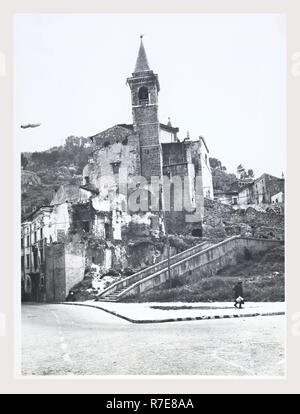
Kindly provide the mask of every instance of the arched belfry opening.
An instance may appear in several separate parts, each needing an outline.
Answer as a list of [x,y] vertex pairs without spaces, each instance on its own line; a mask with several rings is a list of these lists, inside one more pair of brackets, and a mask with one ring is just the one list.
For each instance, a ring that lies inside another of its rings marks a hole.
[[141,105],[150,103],[149,102],[149,95],[148,88],[144,86],[142,86],[143,87],[140,87],[138,92],[138,96],[139,104]]

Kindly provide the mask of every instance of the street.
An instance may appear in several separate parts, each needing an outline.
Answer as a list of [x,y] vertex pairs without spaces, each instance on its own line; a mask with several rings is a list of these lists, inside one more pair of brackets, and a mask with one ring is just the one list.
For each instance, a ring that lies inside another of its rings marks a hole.
[[68,306],[60,304],[22,304],[22,375],[198,375],[231,376],[282,376],[285,372],[284,328],[285,316],[271,316],[233,319],[145,324],[134,324],[97,309],[78,306]]

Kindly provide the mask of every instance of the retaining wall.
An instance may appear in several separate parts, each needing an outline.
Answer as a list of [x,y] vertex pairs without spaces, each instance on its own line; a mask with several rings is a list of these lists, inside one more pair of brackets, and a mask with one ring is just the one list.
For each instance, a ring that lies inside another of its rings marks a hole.
[[[171,279],[180,278],[187,278],[191,281],[195,281],[205,277],[215,275],[218,270],[228,265],[236,263],[239,255],[243,255],[246,247],[252,253],[264,251],[273,246],[283,244],[283,241],[264,239],[247,238],[236,236],[221,242],[189,257],[183,259],[171,265]],[[119,297],[137,295],[162,284],[168,281],[168,270],[164,268],[133,284],[121,293]]]

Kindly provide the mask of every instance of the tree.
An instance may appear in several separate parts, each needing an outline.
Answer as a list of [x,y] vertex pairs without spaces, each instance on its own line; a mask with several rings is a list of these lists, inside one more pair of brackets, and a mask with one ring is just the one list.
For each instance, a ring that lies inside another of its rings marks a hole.
[[228,191],[230,190],[233,183],[237,181],[237,178],[235,174],[232,174],[228,173],[222,169],[213,169],[212,172],[213,184],[213,188],[216,190],[220,190],[224,192]]
[[22,152],[21,155],[21,165],[23,169],[26,169],[26,167],[28,164],[28,160],[24,154]]
[[245,169],[242,164],[239,164],[237,168],[237,174],[240,178],[244,178],[245,170]]
[[216,158],[209,158],[209,163],[211,168],[213,169],[218,168],[218,169],[222,169],[222,165],[221,161]]
[[252,169],[248,169],[247,174],[247,178],[254,178],[254,171]]

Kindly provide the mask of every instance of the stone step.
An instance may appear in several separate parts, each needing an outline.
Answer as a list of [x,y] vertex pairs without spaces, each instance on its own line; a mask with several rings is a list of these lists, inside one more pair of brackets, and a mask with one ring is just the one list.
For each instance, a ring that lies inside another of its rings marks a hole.
[[[106,296],[105,297],[101,297],[97,300],[101,301],[105,301],[116,302],[121,299],[120,296],[129,286],[127,286],[123,288],[118,288],[118,289],[110,293]],[[199,251],[200,252],[205,249],[209,247],[212,244],[208,242],[204,242]],[[172,264],[176,264],[177,262],[183,260],[179,257],[177,261],[174,263]],[[164,268],[161,270],[166,270],[167,268],[167,263]],[[148,277],[150,275],[148,275],[144,277]],[[193,253],[190,254],[193,255]]]

